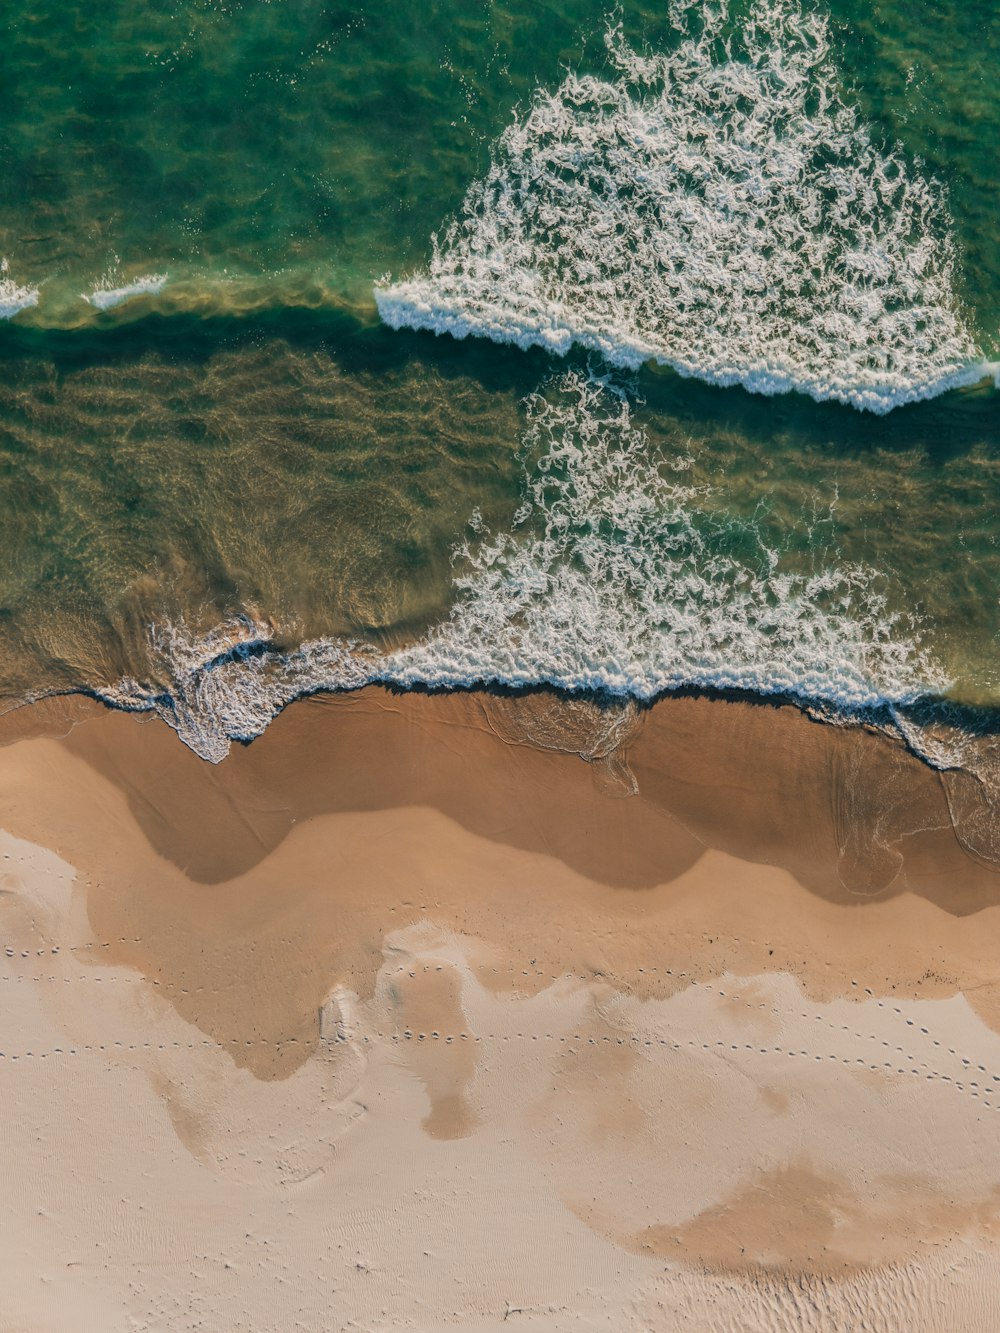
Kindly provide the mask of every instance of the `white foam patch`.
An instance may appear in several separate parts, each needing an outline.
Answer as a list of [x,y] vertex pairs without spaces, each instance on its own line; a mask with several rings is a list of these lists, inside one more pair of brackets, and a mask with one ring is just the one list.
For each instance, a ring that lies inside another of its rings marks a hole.
[[932,707],[892,708],[893,723],[911,750],[931,766],[940,771],[956,837],[965,850],[995,868],[1000,867],[1000,739],[990,717],[946,703]]
[[571,74],[554,93],[542,91],[497,142],[488,174],[469,189],[460,218],[435,240],[429,268],[374,292],[385,323],[567,352],[574,342],[628,368],[650,359],[719,385],[740,385],[765,395],[793,390],[879,412],[996,375],[998,366],[986,364],[964,324],[953,291],[954,244],[943,195],[895,150],[878,146],[859,114],[843,97],[824,19],[793,0],[759,0],[741,28],[730,21],[725,2],[673,7],[677,48],[665,54],[639,54],[614,27],[606,38],[612,72],[607,78]]
[[0,262],[0,319],[11,319],[21,311],[36,306],[40,295],[38,289],[17,284],[9,275],[9,262],[5,259]]
[[417,643],[384,655],[345,641],[321,640],[283,651],[272,628],[247,617],[200,638],[181,627],[162,630],[153,641],[161,685],[125,680],[104,696],[118,706],[156,710],[198,754],[217,762],[235,739],[252,739],[292,698],[322,690],[351,689],[374,681],[453,688],[492,683],[520,687],[546,683],[570,691],[594,690],[643,700],[685,686],[740,689],[825,703],[845,715],[890,703],[907,704],[948,684],[920,643],[918,626],[892,613],[876,574],[855,564],[804,576],[784,569],[781,556],[743,526],[736,532],[711,513],[702,493],[683,482],[690,459],[658,457],[634,418],[628,397],[613,384],[571,371],[530,399],[523,445],[524,498],[510,533],[478,535],[457,552],[456,601],[448,618]]
[[114,308],[131,299],[141,296],[150,296],[158,294],[166,285],[167,274],[148,274],[140,277],[129,283],[119,286],[111,285],[112,279],[94,289],[91,293],[83,295],[83,299],[99,310],[106,311]]
[[292,700],[323,690],[357,688],[378,678],[378,662],[359,645],[333,640],[310,641],[288,652],[276,644],[274,627],[248,616],[238,616],[203,635],[191,631],[185,624],[160,626],[151,632],[152,659],[161,679],[143,682],[130,677],[99,693],[107,703],[132,711],[153,711],[172,727],[188,746],[205,759],[218,763],[228,754],[232,740],[250,740],[261,734],[273,718]]
[[634,419],[628,398],[606,382],[570,372],[531,401],[525,442],[527,456],[541,456],[525,483],[525,497],[513,531],[463,549],[458,599],[449,618],[422,643],[392,655],[392,678],[401,682],[550,684],[567,689],[594,689],[646,699],[687,685],[744,690],[829,701],[848,711],[911,700],[948,684],[919,643],[918,626],[890,611],[886,592],[874,572],[858,565],[833,565],[809,576],[792,572],[752,529],[728,527],[652,446]]

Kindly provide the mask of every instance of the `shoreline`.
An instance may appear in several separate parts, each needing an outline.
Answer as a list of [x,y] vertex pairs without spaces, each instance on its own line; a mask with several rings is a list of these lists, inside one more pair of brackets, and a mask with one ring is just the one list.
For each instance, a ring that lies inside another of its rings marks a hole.
[[[841,908],[865,907],[912,894],[959,918],[1000,905],[1000,874],[970,853],[957,833],[945,774],[878,731],[819,724],[794,704],[672,695],[649,707],[616,712],[619,729],[609,731],[604,710],[542,690],[529,694],[396,691],[370,686],[348,693],[310,696],[282,712],[262,736],[233,750],[220,765],[205,764],[156,717],[133,716],[78,694],[49,700],[0,716],[0,758],[42,747],[73,760],[118,788],[151,847],[196,885],[226,884],[275,852],[301,821],[427,806],[478,836],[559,860],[595,884],[640,893],[668,884],[707,853],[720,853],[750,865],[781,867],[804,891]],[[530,833],[503,813],[521,808],[520,786],[546,794],[538,812],[545,831]],[[592,838],[585,852],[575,836],[587,818],[607,825],[613,845]],[[46,837],[47,819],[41,813],[13,833]]]
[[[408,682],[375,674],[356,683],[307,685],[281,702],[257,731],[222,731],[227,745],[252,746],[292,706],[313,700],[344,698],[376,690],[395,697],[468,697],[511,701],[543,697],[570,708],[579,704],[598,713],[633,709],[643,714],[673,701],[695,700],[760,709],[795,709],[816,725],[873,730],[903,744],[911,756],[936,771],[961,770],[964,766],[956,748],[953,757],[920,742],[921,729],[946,726],[954,732],[956,746],[1000,738],[1000,703],[968,703],[929,691],[909,699],[852,705],[826,696],[787,690],[690,683],[666,688],[650,696],[600,687],[571,688],[548,680],[522,684],[491,680],[462,683]],[[144,701],[131,703],[119,687],[79,687],[55,690],[18,701],[10,701],[0,720],[46,704],[59,708],[59,701],[79,699],[97,703],[108,711],[138,716],[157,716],[174,730],[180,742],[209,764],[222,761],[201,753],[179,724],[171,721],[180,700],[166,688],[158,695],[150,686]],[[269,640],[238,642],[201,670],[206,673],[218,666],[269,654],[283,656],[283,650]]]
[[[33,717],[73,706],[74,699],[105,712],[161,721],[197,760],[216,767],[234,752],[258,744],[293,706],[378,697],[397,700],[456,701],[455,706],[497,711],[514,722],[496,733],[507,741],[597,761],[618,774],[608,784],[628,794],[635,781],[618,758],[648,716],[687,704],[710,711],[715,707],[798,715],[804,723],[829,731],[877,736],[889,746],[899,746],[919,767],[937,775],[953,835],[970,858],[992,871],[1000,871],[1000,709],[976,709],[933,698],[852,711],[788,694],[687,686],[644,699],[597,690],[568,690],[545,683],[527,686],[490,684],[455,687],[376,680],[338,688],[317,685],[277,704],[265,720],[252,715],[255,729],[244,736],[225,729],[205,750],[198,732],[192,740],[189,722],[175,716],[177,701],[170,695],[150,696],[149,705],[134,705],[99,690],[79,690],[50,695],[19,705],[0,715],[0,747],[5,728],[18,735],[22,728],[10,719],[20,715],[26,735],[31,733]],[[890,854],[884,871],[877,872],[879,882],[896,859]],[[540,710],[547,716],[541,728],[532,719]],[[187,698],[179,700],[191,717]]]
[[[763,1333],[796,1318],[805,1283],[817,1331],[841,1328],[859,1306],[920,1333],[942,1333],[995,1297],[1000,1209],[1000,993],[1000,876],[962,849],[942,776],[886,736],[858,728],[819,727],[797,708],[684,697],[633,710],[610,737],[599,709],[548,695],[424,694],[368,689],[302,701],[216,766],[201,761],[157,718],[132,717],[76,695],[0,717],[0,981],[6,1001],[0,1047],[15,1236],[5,1251],[9,1318],[45,1330],[72,1299],[82,1333],[194,1315],[186,1274],[199,1272],[198,1319],[217,1333],[246,1317],[261,1331],[286,1328],[289,1290],[305,1326],[426,1326],[426,1309],[460,1330],[499,1330],[512,1306],[528,1328],[570,1330],[582,1309],[595,1323],[628,1306],[637,1328],[713,1330],[724,1315]],[[41,1263],[40,1253],[93,1254],[84,1271]]]

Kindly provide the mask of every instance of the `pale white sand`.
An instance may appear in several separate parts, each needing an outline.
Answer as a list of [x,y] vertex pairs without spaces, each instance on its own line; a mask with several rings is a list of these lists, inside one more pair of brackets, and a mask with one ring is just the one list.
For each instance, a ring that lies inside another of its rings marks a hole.
[[[508,745],[455,702],[375,699],[281,718],[267,751],[253,747],[217,770],[198,763],[163,729],[91,711],[0,749],[0,1106],[0,1329],[14,1333],[135,1330],[543,1329],[566,1330],[992,1330],[1000,1325],[1000,1041],[995,1002],[1000,916],[981,868],[952,859],[947,833],[908,835],[902,880],[872,897],[833,893],[817,851],[812,892],[786,870],[696,842],[662,803],[607,794],[579,758]],[[685,818],[694,825],[696,782],[707,779],[714,713],[699,723],[701,779],[688,763]],[[319,732],[334,768],[324,797],[318,763],[304,777],[295,763]],[[342,769],[364,740],[387,799],[373,801],[358,759],[350,781]],[[634,773],[651,789],[653,752],[633,745]],[[474,785],[494,794],[477,814]],[[558,815],[577,811],[570,839]],[[616,866],[635,883],[607,884]],[[806,857],[798,833],[784,850]],[[816,821],[801,836],[822,843]],[[669,733],[681,759],[680,723]]]

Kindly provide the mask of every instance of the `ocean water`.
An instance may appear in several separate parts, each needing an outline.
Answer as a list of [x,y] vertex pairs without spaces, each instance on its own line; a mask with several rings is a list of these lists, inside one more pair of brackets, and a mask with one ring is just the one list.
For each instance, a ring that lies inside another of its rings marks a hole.
[[56,691],[85,689],[123,707],[157,711],[206,759],[218,760],[299,694],[385,680],[401,687],[550,686],[640,702],[677,688],[732,689],[793,698],[831,721],[862,718],[895,728],[937,766],[987,773],[1000,698],[1000,238],[996,207],[1000,41],[993,0],[664,0],[660,3],[353,3],[180,0],[168,9],[118,0],[96,7],[14,0],[0,19],[0,260],[0,707]]

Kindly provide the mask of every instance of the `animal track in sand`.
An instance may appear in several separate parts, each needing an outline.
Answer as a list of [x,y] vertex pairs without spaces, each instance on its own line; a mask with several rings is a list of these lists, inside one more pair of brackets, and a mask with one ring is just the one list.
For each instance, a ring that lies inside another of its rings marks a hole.
[[[928,1081],[938,1080],[981,1101],[985,1108],[1000,1110],[1000,1102],[989,1101],[987,1094],[1000,1094],[1000,1088],[981,1088],[978,1081],[961,1082],[923,1062],[907,1066],[889,1061],[879,1063],[828,1052],[722,1041],[704,1042],[693,1039],[678,1040],[664,1037],[595,1037],[580,1033],[556,1034],[547,1032],[506,1034],[498,1033],[404,1033],[375,1032],[374,1036],[384,1041],[439,1041],[449,1044],[457,1041],[478,1044],[489,1042],[505,1043],[523,1041],[559,1043],[568,1047],[562,1054],[574,1055],[582,1048],[611,1044],[639,1050],[657,1046],[675,1051],[699,1049],[711,1053],[726,1051],[767,1055],[784,1055],[794,1059],[838,1062],[852,1069],[859,1067],[881,1075],[889,1074],[922,1076]],[[0,1052],[0,1060],[43,1059],[104,1052],[218,1049],[233,1046],[280,1048],[300,1044],[296,1037],[284,1039],[232,1039],[216,1040],[129,1043],[114,1041],[103,1043],[83,1043],[42,1051]],[[368,1046],[373,1040],[372,1035],[360,1034],[357,1040]],[[991,1081],[1000,1084],[1000,1075],[989,1074]]]
[[[472,1034],[463,1032],[458,1034],[416,1033],[407,1031],[402,1033],[375,1033],[378,1038],[394,1042],[431,1040],[510,1043],[518,1041],[553,1042],[569,1046],[563,1054],[574,1055],[582,1048],[609,1044],[638,1050],[657,1046],[676,1051],[698,1049],[711,1053],[726,1051],[767,1055],[783,1055],[795,1059],[838,1062],[851,1069],[865,1069],[878,1074],[913,1075],[950,1084],[955,1090],[979,1099],[985,1108],[1000,1110],[1000,1102],[989,1101],[987,1094],[1000,1094],[1000,1088],[980,1088],[978,1081],[961,1082],[947,1074],[924,1063],[907,1065],[886,1061],[879,1063],[829,1052],[819,1052],[803,1048],[795,1049],[778,1046],[757,1046],[751,1043],[703,1042],[696,1039],[675,1040],[670,1038],[589,1036],[582,1034],[525,1033],[509,1034],[494,1033]],[[1000,1075],[990,1075],[992,1081],[1000,1085]],[[863,1034],[850,1034],[864,1038]]]
[[[754,1004],[745,1000],[737,993],[706,981],[701,981],[684,969],[649,966],[637,969],[641,976],[661,975],[686,982],[686,990],[716,995],[751,1012],[762,1011],[780,1019],[796,1016],[792,1012],[762,1001]],[[877,1009],[902,1017],[906,1026],[929,1038],[939,1057],[946,1053],[960,1062],[966,1070],[988,1075],[991,1081],[1000,1083],[1000,1077],[953,1046],[946,1046],[925,1026],[918,1025],[915,1019],[904,1017],[902,1008],[892,1002],[876,998],[870,987],[862,987],[852,979],[850,986],[866,997],[855,1002],[873,1004]],[[117,971],[102,975],[95,972],[80,973],[75,976],[20,972],[0,972],[0,983],[42,982],[68,984],[84,981],[107,985],[120,983],[135,984],[136,978],[132,972]],[[906,1056],[912,1062],[916,1058],[908,1052],[908,1044],[895,1044],[876,1033],[866,1033],[828,1019],[822,1013],[799,1010],[797,1017],[819,1023],[833,1032],[844,1032],[859,1041],[879,1042],[883,1048]],[[552,980],[591,984],[596,980],[605,980],[610,985],[630,987],[633,983],[623,974],[607,972],[545,974],[522,969],[522,975],[548,976]],[[61,954],[58,946],[34,950],[12,950],[9,946],[4,950],[8,958],[49,957]],[[168,993],[193,994],[204,993],[205,987],[179,987],[158,978],[149,978],[147,983]],[[72,955],[85,948],[108,948],[110,943],[94,943],[73,948]],[[407,967],[400,972],[410,976],[416,973]],[[931,1069],[931,1065],[924,1060],[919,1067]],[[419,970],[429,972],[432,965],[425,965]]]
[[[700,979],[686,968],[646,965],[629,977],[615,969],[551,974],[536,968],[521,968],[521,976],[590,985],[599,980],[624,992],[655,979],[670,979],[672,984],[683,983],[676,995],[698,993],[725,1000],[728,1005],[783,1020],[796,1019],[817,1024],[820,1028],[852,1043],[876,1044],[883,1059],[843,1054],[809,1041],[803,1046],[718,1040],[714,1043],[670,1036],[629,1034],[618,1037],[590,1037],[580,1033],[559,1036],[549,1032],[489,1033],[481,1034],[437,1029],[377,1035],[381,1040],[454,1043],[557,1043],[567,1052],[612,1043],[637,1050],[655,1048],[778,1055],[886,1075],[908,1075],[945,1083],[989,1109],[1000,1109],[1000,1075],[933,1033],[931,1024],[921,1024],[890,999],[877,998],[872,988],[851,978],[847,998],[873,1006],[902,1031],[878,1033],[840,1022],[821,1013],[744,997],[741,978],[725,985]],[[93,941],[62,949],[58,945],[32,948],[3,947],[9,968],[34,964],[40,971],[13,970],[0,974],[0,981],[16,984],[24,982],[68,985],[85,981],[106,986],[138,980],[132,969],[103,972],[95,969],[72,975],[40,970],[47,959],[49,967],[127,943],[142,944],[143,938],[122,936],[115,940]],[[0,1060],[57,1059],[82,1053],[254,1048],[282,1051],[311,1045],[293,1036],[285,1038],[204,1038],[197,1042],[129,1043],[118,1041],[69,1045],[45,1051],[0,1052]],[[702,942],[771,947],[765,942],[714,932],[680,932]],[[197,994],[206,988],[178,986],[155,976],[146,980],[162,994]],[[435,970],[431,964],[401,969],[410,976]],[[372,1038],[364,1034],[359,1039],[367,1045]]]

